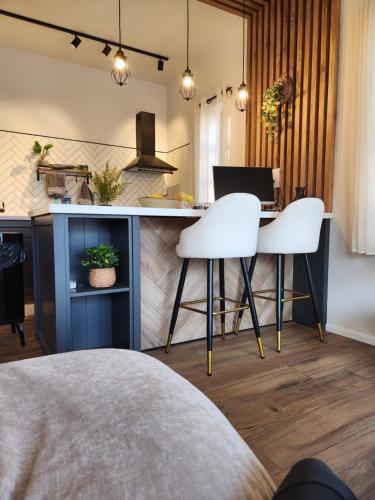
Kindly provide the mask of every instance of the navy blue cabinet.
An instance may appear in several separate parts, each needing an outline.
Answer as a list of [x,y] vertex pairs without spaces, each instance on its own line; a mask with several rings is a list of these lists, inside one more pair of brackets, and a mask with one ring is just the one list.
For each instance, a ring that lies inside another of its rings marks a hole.
[[[45,216],[35,217],[33,221],[34,253],[34,287],[37,335],[47,353],[52,353],[76,350],[108,347],[140,349],[139,284],[139,217],[123,216],[90,216],[59,214]],[[95,289],[88,286],[88,270],[81,265],[83,249],[102,243],[112,243],[120,250],[120,263],[116,269],[117,281],[112,288]],[[77,289],[70,289],[70,279],[77,280]]]

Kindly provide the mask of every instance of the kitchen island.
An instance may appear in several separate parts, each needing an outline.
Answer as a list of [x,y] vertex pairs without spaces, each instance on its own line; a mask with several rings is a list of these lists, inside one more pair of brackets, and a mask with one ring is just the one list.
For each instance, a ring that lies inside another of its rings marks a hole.
[[[202,216],[204,211],[189,209],[174,209],[64,205],[54,204],[31,211],[34,246],[34,285],[37,335],[45,351],[51,353],[110,346],[142,350],[165,345],[181,264],[174,250],[181,231]],[[95,289],[88,286],[88,271],[80,263],[83,250],[101,243],[113,243],[120,251],[120,262],[117,272],[117,284],[107,289]],[[329,213],[325,215],[319,251],[311,259],[325,325],[328,262]],[[205,316],[181,309],[173,342],[181,342],[206,337]],[[184,292],[184,300],[204,298],[206,293],[205,263],[197,260],[190,265]],[[260,256],[253,279],[253,289],[274,288],[275,274],[273,256]],[[227,260],[225,269],[227,296],[237,299],[242,295],[243,285],[239,262],[235,260]],[[285,262],[286,288],[303,287],[304,283],[298,258],[288,257]],[[293,319],[309,325],[314,325],[309,303],[285,306],[285,320]],[[274,323],[274,303],[258,299],[257,310],[261,326]],[[235,316],[226,314],[226,332],[232,332]],[[245,313],[242,325],[243,330],[251,327],[250,313]],[[279,215],[274,212],[262,212],[262,220],[271,219]],[[77,289],[70,289],[70,279],[77,280]],[[218,289],[217,275],[213,286]],[[215,329],[219,333],[219,323]]]

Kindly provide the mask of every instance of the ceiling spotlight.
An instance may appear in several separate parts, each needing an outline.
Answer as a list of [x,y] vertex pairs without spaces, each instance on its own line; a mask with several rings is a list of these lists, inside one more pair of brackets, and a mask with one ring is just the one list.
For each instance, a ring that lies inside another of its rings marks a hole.
[[164,62],[161,58],[159,61],[158,59],[158,63],[157,67],[158,71],[163,71],[164,69]]
[[102,53],[107,57],[111,51],[112,50],[110,46],[106,43],[105,47],[103,48]]
[[72,46],[77,49],[80,44],[81,44],[81,40],[76,34],[75,36],[71,43]]

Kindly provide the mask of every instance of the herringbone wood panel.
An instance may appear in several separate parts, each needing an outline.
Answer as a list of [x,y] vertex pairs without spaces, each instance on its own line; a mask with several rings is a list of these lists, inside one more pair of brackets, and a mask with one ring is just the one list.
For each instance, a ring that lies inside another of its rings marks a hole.
[[[177,257],[175,249],[181,231],[193,223],[193,219],[144,218],[141,222],[141,254],[142,350],[165,345],[181,268],[182,260]],[[173,341],[180,342],[206,337],[206,317],[200,314],[180,309]],[[206,261],[192,260],[189,267],[182,301],[206,298]],[[270,256],[260,256],[256,266],[252,284],[254,290],[274,288],[275,284],[275,275],[274,258]],[[226,297],[240,300],[243,289],[243,280],[238,259],[228,259],[225,264]],[[273,302],[257,299],[256,303],[260,324],[265,325],[274,323],[275,313],[275,306]],[[285,266],[286,282],[286,287],[291,289],[292,275],[292,259],[287,257]],[[234,326],[235,314],[226,314],[226,331],[232,331]],[[246,310],[242,324],[244,329],[252,327],[250,313]],[[215,270],[215,294],[219,295],[218,268],[216,263]],[[291,307],[289,303],[285,307],[285,320],[291,320]],[[215,332],[220,333],[219,318],[215,318]]]

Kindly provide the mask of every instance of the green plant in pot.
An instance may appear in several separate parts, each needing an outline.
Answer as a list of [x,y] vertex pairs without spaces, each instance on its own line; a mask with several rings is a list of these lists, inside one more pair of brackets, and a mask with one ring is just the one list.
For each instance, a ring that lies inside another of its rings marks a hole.
[[110,244],[101,244],[97,246],[85,249],[83,257],[81,261],[82,265],[89,268],[89,281],[91,287],[98,288],[105,288],[112,287],[116,281],[116,274],[115,269],[119,263],[119,250],[114,246]]
[[45,161],[46,158],[49,153],[50,149],[52,149],[54,145],[50,144],[46,144],[46,145],[42,147],[42,145],[37,141],[35,141],[32,148],[32,153],[36,155],[39,155],[39,159],[38,164],[41,166],[49,166],[49,162]]
[[102,174],[95,173],[92,179],[93,184],[94,184],[99,197],[99,201],[101,205],[109,205],[111,201],[117,200],[115,199],[122,194],[127,185],[127,184],[119,182],[120,178],[122,174],[122,170],[119,170],[115,167],[111,168],[108,161]]
[[276,82],[264,92],[260,120],[264,125],[268,136],[270,140],[273,140],[275,135],[279,128],[279,114],[280,106],[290,101],[293,95],[293,81],[284,73]]

